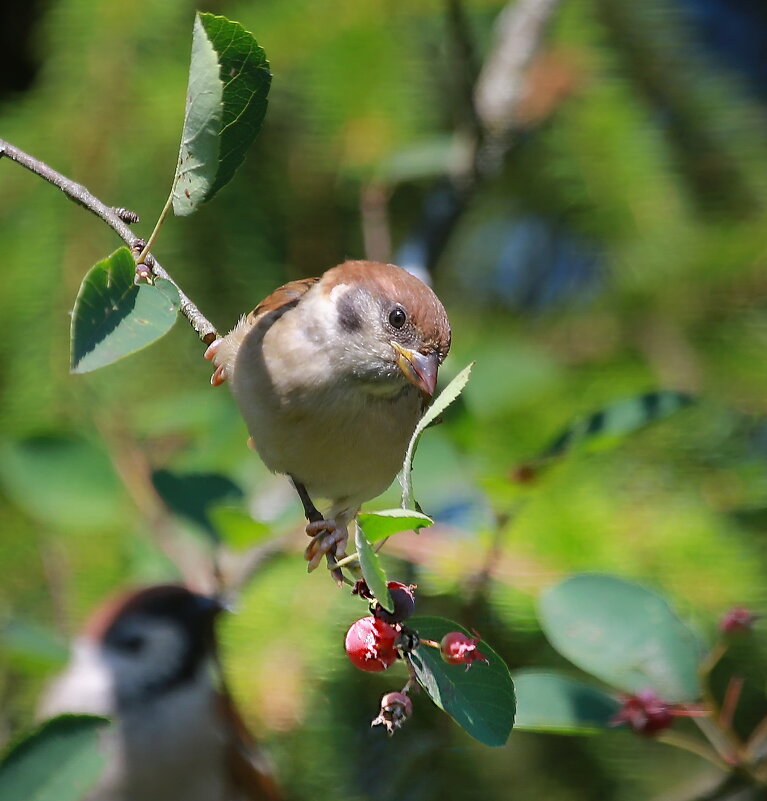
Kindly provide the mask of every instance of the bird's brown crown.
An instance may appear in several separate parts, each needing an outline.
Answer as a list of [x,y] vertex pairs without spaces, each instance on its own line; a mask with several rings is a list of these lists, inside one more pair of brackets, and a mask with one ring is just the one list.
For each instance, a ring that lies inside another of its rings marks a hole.
[[442,303],[430,287],[409,272],[395,265],[361,260],[354,260],[345,262],[327,271],[322,280],[325,291],[330,292],[335,286],[351,283],[369,291],[373,295],[385,298],[389,301],[399,304],[405,309],[418,332],[426,348],[438,353],[442,361],[450,350],[451,332],[449,321]]

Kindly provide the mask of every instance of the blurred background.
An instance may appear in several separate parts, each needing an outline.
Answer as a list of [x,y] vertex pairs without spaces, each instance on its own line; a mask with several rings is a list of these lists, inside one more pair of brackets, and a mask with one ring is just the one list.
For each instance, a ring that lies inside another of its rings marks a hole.
[[[454,343],[444,377],[476,359],[473,379],[442,425],[425,434],[414,466],[415,497],[440,524],[429,534],[395,536],[384,552],[389,576],[418,584],[418,612],[448,616],[480,631],[512,666],[564,666],[539,630],[535,604],[540,591],[575,570],[608,571],[658,588],[705,635],[733,603],[765,608],[767,509],[766,231],[767,215],[767,7],[758,0],[518,0],[508,6],[496,0],[219,0],[203,8],[242,22],[265,49],[274,74],[265,126],[235,180],[192,220],[169,220],[153,252],[221,331],[283,281],[318,273],[347,257],[391,260],[430,276],[452,319]],[[120,587],[183,578],[203,583],[214,552],[224,566],[235,563],[255,540],[276,533],[280,545],[261,553],[238,606],[223,627],[225,669],[250,725],[268,744],[295,799],[689,799],[713,774],[700,759],[621,731],[583,739],[514,732],[504,749],[479,746],[420,695],[414,719],[391,740],[369,726],[382,692],[400,687],[405,676],[360,674],[347,662],[341,644],[345,629],[365,610],[323,576],[303,572],[301,511],[284,480],[270,476],[245,446],[246,432],[226,389],[212,390],[202,346],[183,320],[152,348],[90,375],[69,375],[69,313],[86,269],[120,244],[103,223],[9,160],[0,162],[0,321],[0,740],[31,724],[40,688],[62,666],[68,641],[99,601]],[[0,7],[0,136],[85,185],[105,202],[139,212],[138,233],[147,236],[171,183],[183,113],[194,5],[180,0],[11,0]],[[666,419],[570,452],[540,470],[523,471],[574,419],[657,389],[683,391],[697,400]],[[237,516],[216,522],[174,500],[207,473],[217,475],[213,493],[245,508],[262,526]],[[493,70],[504,57],[519,61],[500,82]],[[528,23],[522,32],[507,25],[514,12]],[[396,489],[377,506],[397,505]]]

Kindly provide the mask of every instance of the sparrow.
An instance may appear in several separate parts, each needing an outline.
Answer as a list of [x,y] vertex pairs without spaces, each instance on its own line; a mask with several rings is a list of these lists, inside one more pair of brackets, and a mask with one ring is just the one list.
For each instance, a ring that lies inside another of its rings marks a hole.
[[[452,331],[444,307],[430,287],[404,269],[391,264],[357,260],[345,262],[326,271],[321,277],[293,281],[277,289],[241,319],[230,333],[212,343],[204,355],[215,364],[211,384],[227,382],[248,428],[251,443],[269,470],[290,476],[298,492],[308,519],[307,532],[313,538],[305,553],[312,571],[326,554],[330,567],[345,554],[349,525],[363,503],[387,490],[400,468],[413,431],[435,389],[439,367],[449,352]],[[314,507],[315,496],[331,501],[324,516]]]
[[223,608],[215,599],[196,594],[179,585],[158,585],[125,594],[109,601],[93,615],[81,636],[75,640],[69,664],[47,690],[38,708],[42,718],[69,712],[102,715],[113,719],[100,744],[107,756],[106,766],[96,787],[84,801],[278,801],[280,795],[265,760],[240,718],[228,693],[216,686],[217,661],[214,622]]

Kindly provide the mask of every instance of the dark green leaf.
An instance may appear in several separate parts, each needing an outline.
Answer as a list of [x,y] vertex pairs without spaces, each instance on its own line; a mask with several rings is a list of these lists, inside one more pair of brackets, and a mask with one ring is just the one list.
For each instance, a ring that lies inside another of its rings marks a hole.
[[211,506],[226,500],[240,500],[243,495],[241,488],[225,476],[214,473],[177,474],[167,470],[157,470],[152,473],[152,481],[156,490],[166,504],[173,512],[194,522],[216,543],[220,542],[219,534],[210,517],[209,510]]
[[24,511],[35,519],[57,528],[95,529],[113,525],[120,512],[120,504],[123,497],[120,483],[105,452],[87,440],[60,434],[50,434],[2,443],[0,447],[0,480],[6,492]]
[[11,748],[0,764],[0,797],[5,801],[78,801],[93,788],[101,773],[105,762],[105,756],[98,748],[98,736],[108,724],[107,720],[99,717],[67,715],[47,720],[41,727]]
[[[456,721],[469,734],[486,745],[501,746],[505,744],[513,726],[515,715],[515,692],[513,682],[504,660],[483,641],[477,647],[490,663],[475,662],[468,669],[463,665],[451,665],[443,661],[439,650],[422,644],[408,657],[421,685],[433,701]],[[408,625],[417,631],[422,638],[439,642],[447,632],[460,631],[471,636],[467,630],[452,621],[437,617],[416,617],[408,621]]]
[[574,422],[562,431],[541,453],[539,458],[544,460],[560,456],[575,448],[582,447],[597,448],[610,446],[620,439],[649,425],[664,419],[693,403],[694,398],[688,394],[675,391],[663,390],[648,392],[638,396],[622,399]]
[[94,266],[83,279],[72,314],[71,329],[71,370],[76,373],[85,373],[107,365],[150,344],[168,332],[176,320],[179,303],[178,291],[170,282],[158,278],[154,285],[134,283],[135,263],[128,247],[122,247]]
[[370,543],[375,543],[401,531],[414,530],[433,525],[434,521],[423,513],[407,509],[396,508],[380,511],[358,514],[358,523],[364,528],[365,536]]
[[173,189],[173,206],[175,214],[181,216],[191,214],[199,204],[209,199],[231,179],[260,128],[265,114],[271,77],[265,54],[252,35],[238,23],[207,13],[196,14],[194,27],[187,99],[178,166]]
[[619,702],[599,689],[561,674],[531,670],[524,670],[512,673],[517,699],[517,708],[515,728],[535,731],[571,734],[588,734],[602,731],[610,726],[610,720],[620,708]]
[[667,702],[691,701],[700,695],[698,666],[704,652],[702,642],[674,613],[662,597],[639,585],[609,575],[581,574],[572,577],[548,590],[540,600],[540,619],[543,630],[554,647],[577,666],[619,689],[633,693],[649,687]]
[[367,539],[361,526],[357,524],[355,536],[355,544],[362,574],[370,590],[381,605],[388,611],[393,611],[394,607],[387,584],[387,577],[378,557]]

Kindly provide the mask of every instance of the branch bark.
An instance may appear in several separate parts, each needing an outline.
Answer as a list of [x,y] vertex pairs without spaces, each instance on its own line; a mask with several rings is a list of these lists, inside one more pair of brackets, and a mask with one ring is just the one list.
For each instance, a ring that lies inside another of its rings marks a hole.
[[[135,252],[136,245],[141,242],[117,211],[124,211],[108,206],[96,197],[85,187],[66,177],[46,164],[4,140],[0,138],[0,157],[5,156],[58,188],[69,198],[100,218]],[[216,329],[153,256],[146,263],[154,276],[170,281],[178,290],[180,301],[180,310],[202,342],[209,345],[218,335]]]

